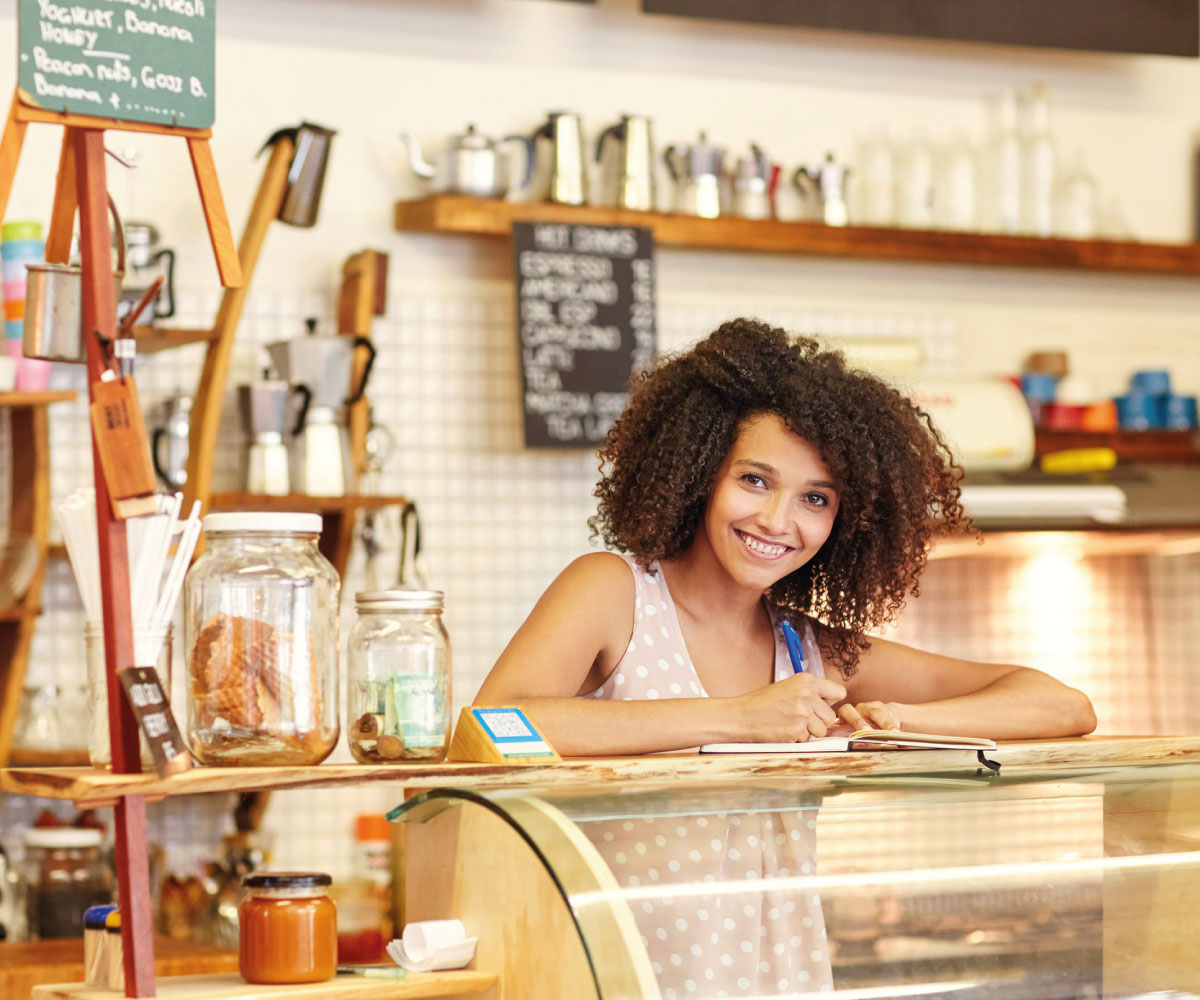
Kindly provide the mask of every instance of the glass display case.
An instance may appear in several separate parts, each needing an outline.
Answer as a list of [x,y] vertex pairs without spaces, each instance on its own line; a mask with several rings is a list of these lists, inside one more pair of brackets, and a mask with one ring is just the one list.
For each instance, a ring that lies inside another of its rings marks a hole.
[[488,792],[442,789],[417,795],[390,815],[407,823],[406,921],[458,916],[479,939],[478,966],[500,968],[506,997],[641,998],[793,997],[832,992],[854,998],[945,997],[1002,1000],[1200,995],[1200,763],[1057,769],[1023,769],[988,777],[968,769],[951,774],[785,777],[769,775],[733,783],[628,784],[574,788],[531,787]]

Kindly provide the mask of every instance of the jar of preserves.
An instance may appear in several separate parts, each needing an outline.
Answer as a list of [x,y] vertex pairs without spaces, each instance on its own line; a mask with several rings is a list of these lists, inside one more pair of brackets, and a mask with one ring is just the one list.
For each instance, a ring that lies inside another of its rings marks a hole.
[[363,591],[356,595],[357,619],[350,636],[348,654],[348,717],[351,721],[348,739],[352,756],[361,763],[403,763],[407,761],[437,761],[445,758],[450,732],[450,642],[442,622],[443,592],[422,590]]
[[328,874],[295,872],[248,873],[241,881],[246,894],[238,910],[239,938],[239,972],[247,982],[262,984],[289,984],[325,981],[335,976],[337,965],[337,915],[335,905],[328,895],[331,878]]
[[204,518],[206,549],[188,573],[185,585],[185,647],[188,659],[187,729],[190,748],[200,762],[212,765],[308,765],[320,762],[331,752],[338,738],[338,575],[317,548],[322,519],[318,514],[265,512],[211,513]]
[[93,905],[111,902],[115,888],[113,873],[101,853],[102,831],[90,828],[59,827],[30,829],[23,834],[25,853],[20,872],[27,937],[32,940],[60,938],[83,937],[85,912]]

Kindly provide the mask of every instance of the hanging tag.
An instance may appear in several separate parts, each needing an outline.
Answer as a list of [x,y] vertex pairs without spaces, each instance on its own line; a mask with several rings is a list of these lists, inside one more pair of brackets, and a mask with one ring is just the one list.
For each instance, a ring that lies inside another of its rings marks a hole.
[[130,667],[118,670],[118,675],[133,713],[150,749],[158,775],[164,778],[192,768],[192,759],[185,745],[155,667]]
[[157,512],[155,497],[156,482],[146,433],[135,384],[132,376],[94,382],[92,388],[93,401],[90,408],[93,435],[111,500],[114,516],[118,519]]

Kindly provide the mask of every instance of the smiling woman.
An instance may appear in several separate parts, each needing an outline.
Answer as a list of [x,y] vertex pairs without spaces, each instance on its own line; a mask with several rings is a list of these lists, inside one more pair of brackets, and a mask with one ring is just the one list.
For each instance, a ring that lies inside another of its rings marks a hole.
[[[895,617],[918,586],[933,534],[969,528],[959,500],[960,470],[924,412],[880,379],[848,367],[840,354],[751,320],[735,320],[641,378],[600,451],[603,472],[592,530],[614,551],[581,556],[552,583],[500,657],[475,699],[481,704],[520,704],[562,754],[638,753],[695,747],[707,742],[790,742],[825,736],[838,725],[1008,738],[1081,734],[1096,725],[1088,698],[1045,674],[1012,664],[983,664],[918,651],[867,634]],[[780,628],[786,619],[799,627],[805,670],[795,672]]]

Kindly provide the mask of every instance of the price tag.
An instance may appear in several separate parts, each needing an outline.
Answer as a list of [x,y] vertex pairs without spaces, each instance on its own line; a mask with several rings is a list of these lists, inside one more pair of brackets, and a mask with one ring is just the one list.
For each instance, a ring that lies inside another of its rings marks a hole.
[[135,383],[132,377],[93,382],[90,412],[94,438],[106,484],[111,497],[114,516],[119,519],[155,513],[157,509],[154,496],[156,484],[152,461]]
[[151,750],[157,773],[164,778],[192,768],[192,759],[185,745],[155,667],[128,667],[120,670],[118,674],[127,699]]

